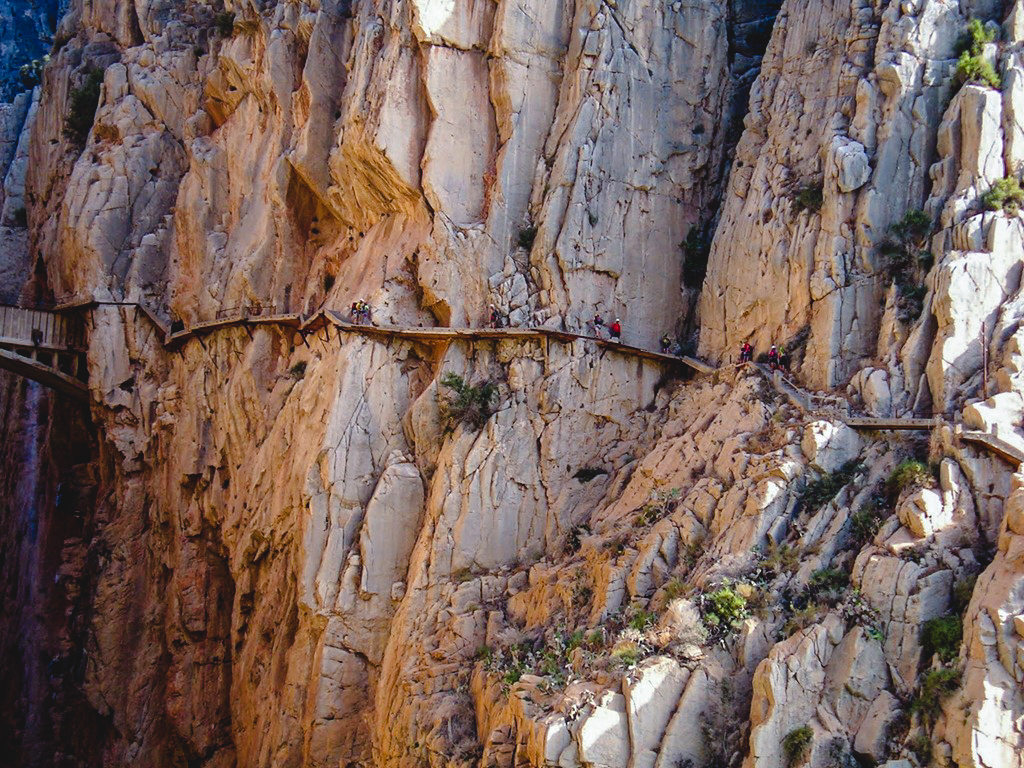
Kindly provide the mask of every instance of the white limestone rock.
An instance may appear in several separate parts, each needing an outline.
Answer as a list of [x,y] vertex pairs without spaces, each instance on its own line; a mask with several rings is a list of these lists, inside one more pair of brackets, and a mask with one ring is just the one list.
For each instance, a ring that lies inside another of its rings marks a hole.
[[804,430],[801,448],[808,462],[823,472],[831,472],[839,468],[845,463],[857,457],[863,448],[863,440],[855,430],[841,422],[818,420],[810,423]]

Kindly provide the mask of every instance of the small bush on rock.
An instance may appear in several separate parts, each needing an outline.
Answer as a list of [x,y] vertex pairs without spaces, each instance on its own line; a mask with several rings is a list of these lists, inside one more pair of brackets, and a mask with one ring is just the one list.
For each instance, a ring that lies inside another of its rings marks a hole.
[[727,581],[718,589],[712,592],[702,594],[698,599],[698,604],[703,622],[712,638],[720,638],[730,633],[748,615],[745,598],[734,589]]
[[885,488],[887,499],[894,506],[903,492],[921,487],[935,487],[935,478],[928,466],[916,459],[908,459],[901,462],[892,472],[886,481]]
[[859,550],[873,538],[889,515],[874,498],[863,504],[852,516],[850,522],[849,535],[852,548]]
[[104,76],[103,71],[97,68],[90,68],[82,83],[71,91],[69,100],[70,108],[65,123],[64,133],[70,140],[80,145],[84,144],[93,124],[99,103]]
[[921,640],[923,661],[930,660],[933,655],[937,654],[941,662],[948,664],[955,660],[959,654],[963,631],[962,619],[957,614],[928,620],[923,626]]
[[794,199],[794,204],[797,212],[809,211],[815,213],[819,213],[823,205],[823,184],[820,182],[803,185],[796,193]]
[[949,697],[960,687],[960,673],[955,669],[944,667],[928,671],[922,679],[917,692],[913,698],[910,705],[911,711],[920,714],[926,722],[933,723],[940,713],[942,702]]
[[854,459],[846,462],[838,469],[816,480],[809,482],[804,488],[800,496],[803,507],[805,511],[812,514],[831,501],[847,483],[864,467],[858,460]]
[[787,768],[793,768],[803,763],[807,757],[813,740],[813,729],[807,725],[802,725],[790,731],[784,738],[782,744]]
[[994,41],[996,36],[994,29],[989,29],[978,19],[974,18],[968,22],[966,34],[961,38],[958,47],[963,49],[957,62],[956,75],[956,82],[961,85],[971,83],[997,88],[1001,87],[1001,81],[992,64],[983,55],[985,45]]
[[497,394],[497,385],[493,382],[487,381],[472,386],[454,372],[448,372],[441,378],[441,385],[452,391],[444,397],[441,406],[442,417],[450,429],[454,429],[460,423],[480,430],[493,412],[493,401]]
[[1024,203],[1024,191],[1015,177],[1010,176],[996,181],[991,188],[981,196],[981,203],[984,209],[990,211],[1002,210],[1012,215],[1016,215]]
[[519,230],[517,240],[519,247],[520,247],[527,251],[531,250],[535,241],[538,230],[536,226],[527,226]]

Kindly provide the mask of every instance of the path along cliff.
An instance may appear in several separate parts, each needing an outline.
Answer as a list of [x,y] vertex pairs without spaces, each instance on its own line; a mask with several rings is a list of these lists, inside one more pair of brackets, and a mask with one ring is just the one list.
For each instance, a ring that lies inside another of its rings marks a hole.
[[[796,408],[755,374],[729,370],[677,381],[657,361],[620,355],[579,339],[544,347],[532,339],[448,340],[295,334],[291,327],[226,327],[175,349],[125,302],[192,327],[256,302],[296,316],[366,298],[380,323],[404,328],[478,326],[492,303],[516,325],[579,333],[595,313],[623,319],[625,343],[652,350],[666,331],[697,343],[700,357],[725,364],[744,341],[788,343],[797,380],[874,417],[939,417],[1013,441],[1021,417],[1019,121],[1024,5],[987,0],[700,1],[382,0],[229,3],[75,0],[58,24],[23,153],[26,245],[9,268],[20,293],[95,297],[88,333],[89,409],[41,417],[27,385],[5,378],[6,408],[44,431],[5,444],[5,463],[53,454],[32,493],[46,526],[11,525],[10,552],[41,554],[31,572],[5,565],[9,620],[0,677],[10,706],[0,737],[17,764],[259,766],[495,766],[854,765],[1022,765],[1022,480],[1007,461],[938,427],[924,438],[858,431]],[[30,503],[5,486],[6,520]]]

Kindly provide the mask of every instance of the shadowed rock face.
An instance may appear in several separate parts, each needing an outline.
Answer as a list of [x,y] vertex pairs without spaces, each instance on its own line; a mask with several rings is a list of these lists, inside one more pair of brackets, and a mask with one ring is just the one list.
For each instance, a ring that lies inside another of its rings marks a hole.
[[[22,763],[159,766],[589,766],[667,768],[688,763],[776,767],[799,746],[812,767],[902,758],[925,743],[962,766],[1020,765],[1019,483],[1001,459],[960,442],[950,426],[923,440],[853,431],[837,405],[883,417],[942,414],[1014,443],[1020,418],[1020,216],[1011,209],[982,212],[982,195],[1021,161],[1017,106],[1024,8],[991,2],[830,2],[418,0],[199,3],[78,0],[63,17],[30,124],[13,150],[3,216],[22,200],[27,226],[6,270],[18,289],[143,304],[160,319],[192,325],[247,306],[298,314],[369,301],[378,324],[481,326],[492,303],[510,323],[583,331],[595,313],[622,320],[624,342],[653,349],[662,335],[695,332],[703,357],[724,363],[744,340],[789,343],[793,384],[785,401],[751,368],[678,381],[674,369],[579,339],[415,340],[322,331],[299,336],[290,325],[227,326],[169,352],[155,326],[129,305],[90,309],[89,410],[62,456],[54,420],[16,381],[0,380],[11,413],[5,465],[40,465],[35,486],[2,485],[11,557],[0,574],[11,596],[2,649],[43,648],[25,667],[5,666],[2,681],[15,705],[2,738]],[[978,42],[975,55],[998,65],[1005,88],[954,84],[957,42],[972,16],[1004,25],[1000,44]],[[905,710],[930,665],[958,670],[964,685],[911,722]],[[964,635],[939,651],[921,645],[925,623],[959,611]],[[482,426],[461,418],[456,394],[488,382],[495,393]],[[25,521],[38,510],[49,526],[37,546]],[[920,208],[928,224],[891,229]],[[76,717],[90,725],[88,739],[67,730]],[[39,617],[32,596],[53,580]],[[830,390],[813,399],[793,386]]]

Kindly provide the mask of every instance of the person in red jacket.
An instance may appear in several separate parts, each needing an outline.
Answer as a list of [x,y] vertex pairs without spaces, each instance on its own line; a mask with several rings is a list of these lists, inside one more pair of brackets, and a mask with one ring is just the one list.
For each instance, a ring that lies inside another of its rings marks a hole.
[[620,341],[621,331],[621,322],[619,318],[616,318],[609,328],[611,340],[616,341]]

